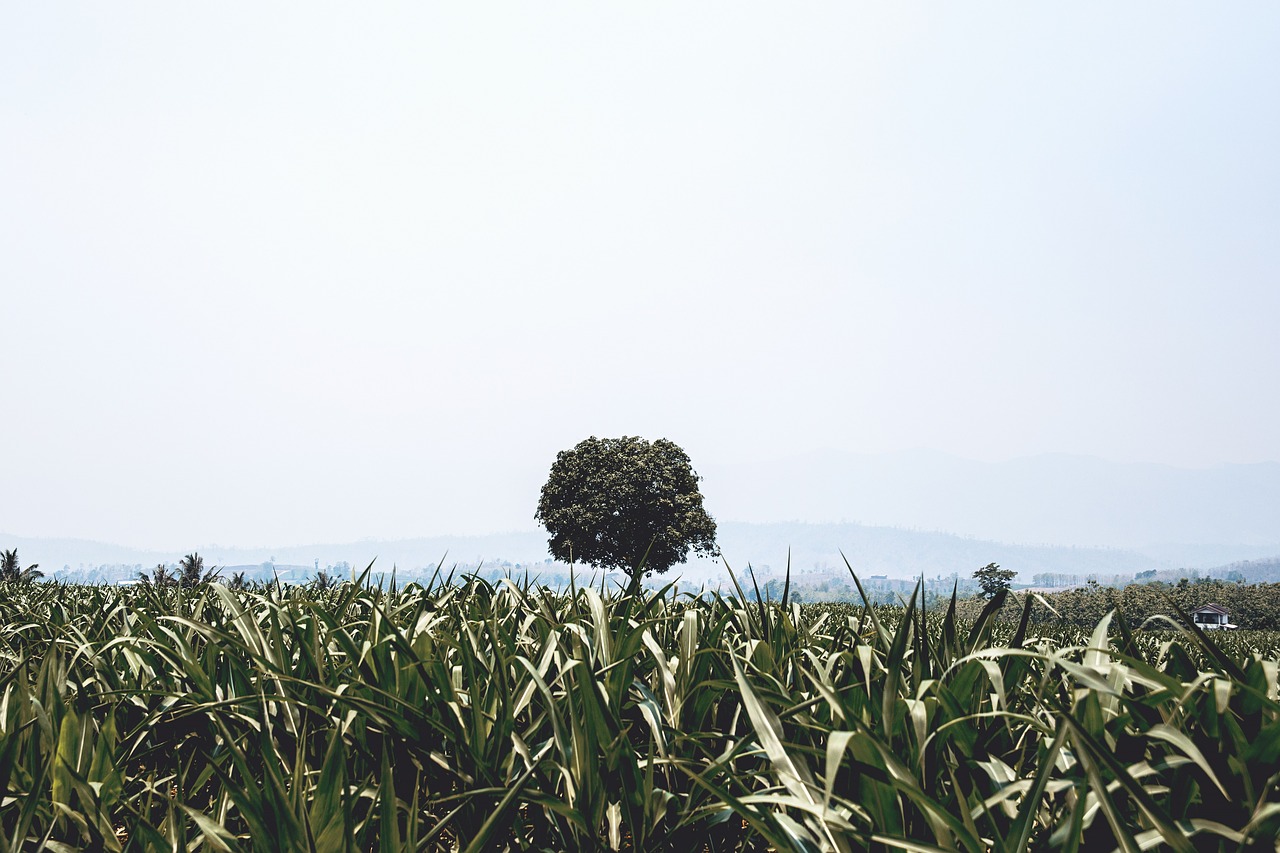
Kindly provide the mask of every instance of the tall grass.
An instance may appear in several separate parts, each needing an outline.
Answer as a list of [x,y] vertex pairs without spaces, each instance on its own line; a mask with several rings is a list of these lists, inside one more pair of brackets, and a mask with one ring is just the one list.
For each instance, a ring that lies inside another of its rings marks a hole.
[[249,590],[13,584],[0,587],[0,850],[469,850],[1140,850],[1273,850],[1280,830],[1280,701],[1274,645],[1250,649],[1242,639],[1216,640],[1169,623],[1138,628],[1109,615],[1087,634],[997,623],[997,601],[972,623],[907,602],[904,607],[810,607],[664,589],[630,596],[586,587],[561,596],[522,582],[467,579],[383,590],[363,580],[327,590],[272,585]]

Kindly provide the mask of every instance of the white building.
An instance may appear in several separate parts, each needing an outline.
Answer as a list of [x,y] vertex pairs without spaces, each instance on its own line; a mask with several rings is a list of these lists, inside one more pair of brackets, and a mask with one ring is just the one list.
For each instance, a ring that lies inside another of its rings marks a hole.
[[1217,604],[1209,603],[1193,610],[1191,616],[1196,625],[1204,630],[1236,629],[1238,626],[1229,621],[1229,611]]

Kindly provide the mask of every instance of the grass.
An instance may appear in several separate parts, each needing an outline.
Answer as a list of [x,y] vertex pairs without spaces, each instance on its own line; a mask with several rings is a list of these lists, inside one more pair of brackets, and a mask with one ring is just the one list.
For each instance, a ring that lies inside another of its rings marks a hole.
[[11,584],[0,587],[0,851],[11,850],[709,850],[1273,850],[1280,831],[1280,703],[1275,636],[1239,632],[1214,638],[1166,622],[1140,627],[1110,615],[1089,631],[996,621],[997,603],[972,622],[907,603],[904,607],[810,606],[663,590],[631,596],[587,588],[563,596],[509,579],[491,583],[473,577],[383,590],[363,580],[327,590],[274,585],[250,589]]

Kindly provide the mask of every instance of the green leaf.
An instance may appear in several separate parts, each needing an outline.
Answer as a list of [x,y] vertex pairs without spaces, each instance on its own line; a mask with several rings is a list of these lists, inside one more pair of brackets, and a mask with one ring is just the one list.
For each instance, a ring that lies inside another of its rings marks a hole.
[[346,784],[346,757],[344,752],[341,727],[334,727],[319,776],[315,784],[309,816],[310,827],[314,838],[314,853],[343,853],[347,848],[347,841],[350,834],[347,825],[344,795]]

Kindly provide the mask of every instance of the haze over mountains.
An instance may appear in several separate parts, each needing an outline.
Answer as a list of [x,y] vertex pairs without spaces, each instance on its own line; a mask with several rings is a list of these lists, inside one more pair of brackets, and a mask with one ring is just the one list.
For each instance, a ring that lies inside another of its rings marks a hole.
[[1267,462],[1194,469],[1143,463],[1116,463],[1093,457],[1064,454],[1048,454],[997,462],[981,462],[932,451],[915,451],[875,455],[824,451],[768,462],[704,467],[704,495],[720,517],[746,521],[843,521],[943,531],[1005,542],[1139,549],[1156,548],[1172,557],[1171,546],[1192,546],[1187,553],[1195,555],[1197,546],[1276,546],[1280,541],[1280,462]]
[[[795,568],[843,566],[842,552],[860,573],[902,577],[970,572],[986,562],[998,562],[1028,577],[1036,573],[1127,575],[1153,568],[1207,568],[1280,556],[1280,464],[1272,462],[1191,469],[1160,465],[1114,463],[1091,457],[1052,454],[989,464],[930,451],[867,455],[831,451],[751,464],[699,466],[708,508],[720,521],[720,544],[735,570],[750,564],[782,569],[789,556]],[[346,562],[361,568],[376,557],[378,568],[410,570],[434,564],[447,555],[446,564],[505,561],[526,566],[546,560],[545,535],[534,529],[504,533],[250,547],[191,543],[211,564],[256,565],[267,561],[305,567]],[[179,553],[77,540],[21,537],[8,530],[0,546],[18,547],[25,562],[39,562],[51,572],[84,564],[153,564],[177,560]],[[704,561],[685,568],[690,577],[715,577],[719,564]],[[529,506],[536,502],[536,487],[530,487]]]

